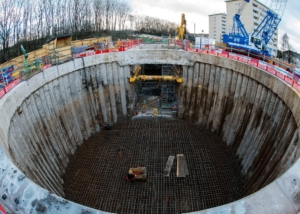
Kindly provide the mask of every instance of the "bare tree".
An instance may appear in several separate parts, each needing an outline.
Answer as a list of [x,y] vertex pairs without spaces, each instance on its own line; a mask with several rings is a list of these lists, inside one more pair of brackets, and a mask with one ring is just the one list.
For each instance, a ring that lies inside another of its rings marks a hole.
[[289,42],[289,38],[287,34],[286,33],[282,36],[281,41],[282,56],[283,60],[285,60],[289,63],[295,63],[295,51],[294,53],[293,48]]
[[41,0],[40,0],[36,2],[37,6],[35,10],[37,26],[37,37],[40,38],[44,37],[43,30],[43,18],[44,14],[43,12],[43,8],[42,4],[43,4]]
[[[21,41],[25,46],[27,40],[28,45],[28,49],[38,47],[50,36],[66,33],[73,33],[73,39],[84,38],[92,33],[101,33],[101,31],[110,30],[114,31],[126,29],[125,23],[130,23],[130,28],[143,33],[154,34],[159,35],[164,34],[166,35],[174,31],[176,24],[171,22],[151,17],[141,16],[133,16],[131,6],[128,0],[37,0],[0,0],[0,52],[2,62],[9,58],[9,48]],[[15,47],[14,53],[19,52],[19,47]],[[29,41],[37,39],[36,43]],[[37,44],[33,46],[30,44]]]
[[104,17],[104,7],[105,3],[104,0],[95,0],[93,1],[94,15],[95,30],[98,31],[100,31],[102,29]]
[[10,38],[13,31],[14,31],[15,23],[19,21],[23,5],[23,1],[13,0],[1,0],[0,3],[0,38],[3,50],[2,59],[5,60],[8,58],[9,46],[11,45],[10,42]]
[[54,28],[54,24],[55,12],[57,4],[57,0],[42,0],[42,4],[45,21],[46,33],[47,37],[48,36],[52,35],[54,32],[53,33]]
[[163,34],[167,35],[173,33],[176,26],[176,23],[168,22],[170,21],[162,20],[157,18],[146,16],[135,16],[134,21],[135,29],[140,32],[143,33],[151,34],[155,34],[159,35]]

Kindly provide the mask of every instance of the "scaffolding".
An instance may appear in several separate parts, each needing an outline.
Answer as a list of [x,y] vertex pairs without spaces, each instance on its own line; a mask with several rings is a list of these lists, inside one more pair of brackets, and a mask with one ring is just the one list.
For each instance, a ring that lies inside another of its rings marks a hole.
[[[161,108],[170,109],[173,107],[176,100],[176,90],[175,83],[166,82],[162,82],[161,85],[161,91],[162,95],[161,104]],[[163,65],[162,68],[162,75],[172,75],[176,76],[176,75],[172,66],[170,65]]]

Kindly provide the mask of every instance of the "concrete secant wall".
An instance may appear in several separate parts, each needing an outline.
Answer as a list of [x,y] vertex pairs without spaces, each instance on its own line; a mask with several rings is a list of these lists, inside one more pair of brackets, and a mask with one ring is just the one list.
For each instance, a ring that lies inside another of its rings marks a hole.
[[[0,124],[0,136],[2,148],[6,155],[0,156],[7,161],[0,168],[9,167],[17,171],[2,173],[1,180],[9,186],[9,177],[15,173],[14,177],[25,176],[13,182],[15,188],[9,191],[2,187],[0,194],[5,192],[10,196],[4,204],[12,210],[23,209],[25,213],[29,211],[36,212],[43,206],[48,213],[52,210],[51,203],[56,203],[64,209],[80,209],[84,207],[62,199],[35,185],[30,180],[53,193],[63,197],[62,176],[68,163],[68,157],[73,154],[81,143],[100,130],[100,123],[108,122],[112,124],[129,118],[137,97],[137,86],[129,83],[128,78],[135,65],[144,64],[174,64],[183,66],[183,83],[178,87],[179,118],[204,125],[213,132],[222,136],[224,140],[233,150],[240,163],[245,180],[245,193],[250,194],[265,186],[263,189],[238,201],[198,213],[213,213],[221,210],[236,213],[292,213],[299,209],[300,175],[297,170],[299,153],[298,127],[300,122],[299,93],[275,77],[249,65],[235,61],[214,56],[172,50],[148,49],[145,45],[140,48],[126,52],[97,55],[75,60],[49,69],[18,85],[0,100],[0,109],[3,114]],[[16,197],[25,202],[12,206]],[[36,190],[29,197],[26,193],[33,188]],[[260,203],[263,197],[265,204]],[[14,162],[14,166],[7,158]],[[102,213],[94,210],[93,213]]]
[[[224,141],[231,147],[239,160],[245,184],[244,186],[246,195],[250,194],[254,192],[268,184],[288,169],[297,158],[296,152],[298,148],[297,144],[298,138],[296,122],[292,113],[282,99],[268,88],[257,81],[247,76],[229,69],[205,63],[196,63],[192,66],[183,66],[183,84],[180,85],[178,94],[179,102],[179,118],[185,120],[206,126],[211,131],[222,136]],[[242,64],[245,68],[240,69],[248,69]]]
[[[107,123],[112,124],[126,119],[130,116],[132,107],[137,93],[135,85],[128,82],[127,77],[129,78],[130,66],[125,66],[121,67],[115,62],[83,68],[53,80],[35,91],[28,97],[24,101],[15,113],[12,119],[9,134],[9,152],[13,160],[23,172],[29,172],[28,176],[34,181],[45,188],[52,191],[60,196],[64,196],[62,185],[62,176],[68,163],[68,156],[74,154],[78,146],[94,134],[100,131],[101,124]],[[32,166],[37,170],[33,171]],[[24,163],[24,159],[29,160]],[[16,136],[15,133],[21,133]]]

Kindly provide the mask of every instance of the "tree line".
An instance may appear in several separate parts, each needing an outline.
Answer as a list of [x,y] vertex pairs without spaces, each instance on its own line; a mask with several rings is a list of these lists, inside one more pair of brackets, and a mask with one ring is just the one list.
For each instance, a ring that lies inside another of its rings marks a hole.
[[152,17],[146,16],[134,16],[132,17],[131,17],[134,24],[134,27],[138,33],[141,32],[141,33],[158,35],[161,36],[167,36],[170,34],[174,36],[176,27],[177,25],[176,23],[165,20],[160,19]]
[[176,24],[166,21],[151,17],[139,16],[131,16],[132,8],[129,2],[125,0],[31,0],[0,0],[0,64],[16,56],[21,54],[20,47],[22,43],[27,52],[35,50],[41,47],[49,37],[64,34],[73,34],[73,40],[94,37],[112,35],[117,39],[121,34],[125,38],[134,32],[154,34],[156,35],[163,34],[167,35],[174,31]]

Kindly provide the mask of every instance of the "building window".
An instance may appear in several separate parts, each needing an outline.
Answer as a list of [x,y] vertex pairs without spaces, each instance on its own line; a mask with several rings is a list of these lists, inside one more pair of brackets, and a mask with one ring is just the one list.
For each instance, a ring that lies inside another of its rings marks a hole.
[[235,6],[238,10],[241,5],[241,3],[235,3]]
[[237,13],[241,6],[241,3],[235,3],[236,10],[236,14]]

